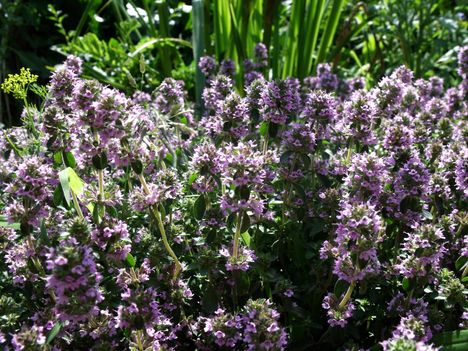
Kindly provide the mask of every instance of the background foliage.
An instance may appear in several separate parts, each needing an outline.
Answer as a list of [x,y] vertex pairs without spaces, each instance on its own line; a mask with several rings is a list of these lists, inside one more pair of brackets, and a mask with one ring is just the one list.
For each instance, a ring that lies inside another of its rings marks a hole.
[[[10,1],[0,5],[0,29],[3,33],[0,43],[0,80],[24,66],[39,75],[39,81],[44,83],[50,70],[63,58],[60,54],[74,54],[84,59],[84,76],[94,78],[130,93],[136,89],[151,91],[165,77],[183,78],[191,96],[195,95],[194,66],[193,58],[211,54],[218,60],[233,58],[239,71],[243,69],[242,61],[251,56],[256,43],[265,42],[270,54],[269,66],[266,70],[269,76],[283,78],[289,76],[301,78],[314,74],[317,63],[327,61],[348,77],[358,73],[364,76],[369,84],[373,84],[396,67],[403,63],[413,70],[418,78],[437,74],[450,82],[457,77],[454,73],[456,48],[467,42],[467,4],[462,0],[417,0],[353,1],[343,0],[323,1],[302,0],[292,1],[268,0],[213,0],[175,1],[124,0],[52,1]],[[0,123],[7,125],[18,124],[19,106],[3,93],[0,99]],[[140,74],[139,66],[143,60],[147,71]],[[199,74],[198,90],[200,94],[203,80]]]

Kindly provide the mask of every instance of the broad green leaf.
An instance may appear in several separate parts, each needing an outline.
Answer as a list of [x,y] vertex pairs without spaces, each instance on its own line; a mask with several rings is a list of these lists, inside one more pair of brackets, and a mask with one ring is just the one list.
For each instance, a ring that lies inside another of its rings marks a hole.
[[72,168],[67,168],[68,173],[69,177],[70,187],[74,194],[78,196],[78,197],[82,195],[84,187],[84,183],[82,179],[78,176]]
[[250,218],[248,214],[244,212],[243,211],[243,215],[241,229],[241,233],[245,233],[250,227]]
[[241,235],[242,240],[243,240],[246,245],[246,246],[250,247],[251,242],[251,238],[250,234],[246,231],[245,233],[244,231]]
[[129,267],[134,267],[136,263],[136,261],[134,257],[131,253],[128,253],[128,254],[126,258],[126,262]]
[[70,185],[68,172],[68,168],[59,172],[59,179],[63,194],[66,201],[67,205],[70,205],[71,201],[70,189]]
[[466,256],[461,256],[456,260],[455,265],[455,267],[457,271],[464,269],[464,268],[468,263],[468,257]]
[[335,283],[334,290],[334,295],[339,298],[345,293],[349,286],[349,283],[343,280],[339,280]]
[[63,160],[65,161],[65,165],[68,167],[75,168],[76,166],[76,161],[72,153],[70,152],[63,152]]
[[19,230],[20,228],[20,223],[11,223],[0,221],[0,227],[13,228],[11,229]]
[[410,280],[406,277],[404,278],[403,278],[402,282],[402,286],[405,291],[409,291],[410,287],[411,283],[410,285]]
[[46,345],[49,345],[57,335],[60,331],[62,327],[61,323],[60,322],[56,322],[56,323],[49,333],[49,334],[46,340]]

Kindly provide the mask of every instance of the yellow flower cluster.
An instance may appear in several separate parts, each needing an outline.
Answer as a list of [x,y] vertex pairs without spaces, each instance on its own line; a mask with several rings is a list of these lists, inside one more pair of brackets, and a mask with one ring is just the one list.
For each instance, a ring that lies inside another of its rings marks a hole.
[[27,95],[28,85],[37,81],[38,76],[31,73],[29,69],[22,67],[19,74],[9,74],[6,80],[2,83],[1,87],[4,92],[8,94],[9,93],[13,94],[16,99],[25,99]]

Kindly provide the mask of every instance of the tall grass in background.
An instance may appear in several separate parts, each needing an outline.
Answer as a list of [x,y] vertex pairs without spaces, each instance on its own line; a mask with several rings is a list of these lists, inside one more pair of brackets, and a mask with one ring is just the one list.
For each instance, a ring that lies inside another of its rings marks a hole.
[[269,0],[204,0],[205,6],[213,12],[212,35],[212,47],[207,47],[208,51],[213,54],[219,60],[231,58],[237,62],[238,68],[242,70],[242,61],[252,53],[256,43],[263,42],[269,50],[271,60],[269,76],[273,78],[284,78],[288,76],[303,78],[313,73],[318,63],[330,60],[330,51],[345,6],[348,0],[299,0],[291,1]]

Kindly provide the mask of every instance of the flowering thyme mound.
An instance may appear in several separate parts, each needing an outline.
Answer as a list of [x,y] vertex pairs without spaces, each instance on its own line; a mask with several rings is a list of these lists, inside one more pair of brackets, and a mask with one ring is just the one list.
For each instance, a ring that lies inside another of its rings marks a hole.
[[[81,79],[81,60],[71,56],[51,77],[46,100],[39,111],[28,105],[24,112],[25,126],[0,132],[0,348],[7,350],[241,350],[437,350],[442,344],[440,334],[468,328],[467,142],[467,47],[459,50],[459,86],[447,87],[440,78],[417,79],[403,66],[368,90],[360,77],[342,81],[329,64],[318,65],[316,76],[268,81],[268,51],[261,43],[238,71],[230,59],[219,63],[207,55],[198,64],[206,79],[203,114],[196,119],[182,81],[167,79],[150,94],[137,90],[129,97],[96,81]],[[3,86],[7,94],[21,89],[21,99],[27,98],[27,81]],[[234,82],[245,81],[244,91],[236,91]]]

